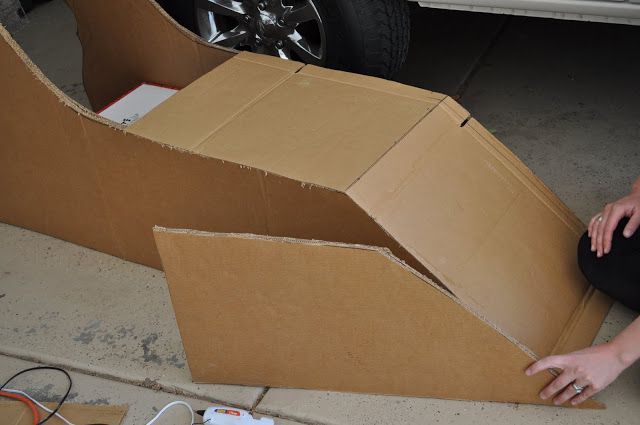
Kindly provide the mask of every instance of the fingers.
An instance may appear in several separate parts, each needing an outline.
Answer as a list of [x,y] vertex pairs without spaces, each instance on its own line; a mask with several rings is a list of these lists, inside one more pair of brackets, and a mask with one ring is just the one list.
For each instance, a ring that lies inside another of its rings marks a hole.
[[[554,404],[559,405],[563,404],[579,394],[577,393],[575,388],[573,386],[571,381],[558,396],[553,399]],[[588,387],[583,390],[584,393]]]
[[596,252],[596,238],[598,231],[598,229],[602,222],[602,214],[598,214],[592,219],[593,223],[591,227],[591,236],[590,234],[591,242],[591,250],[592,252]]
[[598,220],[598,224],[595,236],[595,249],[597,257],[602,257],[603,248],[602,250],[604,231],[605,225],[607,222],[609,214],[611,209],[611,205],[607,204],[604,209],[602,214],[602,218]]
[[[594,234],[594,229],[598,219],[601,215],[599,212],[598,214],[594,215],[591,219],[588,226],[588,237],[591,239]],[[593,248],[592,251],[594,250]]]
[[636,211],[630,218],[627,224],[624,229],[623,234],[626,238],[627,238],[631,237],[640,226],[640,211]]
[[613,238],[613,234],[618,225],[620,221],[624,216],[624,212],[623,208],[614,206],[610,210],[610,212],[605,222],[603,218],[603,234],[602,247],[601,255],[608,254],[611,250],[612,240]]
[[600,257],[610,252],[613,233],[617,226],[620,220],[624,215],[624,209],[613,204],[607,204],[605,207],[602,217],[602,221],[598,224],[598,228],[596,234],[596,248],[597,256]]
[[546,387],[540,392],[540,398],[545,400],[551,397],[559,392],[570,384],[574,381],[574,377],[566,371],[563,372],[554,380]]
[[582,393],[581,393],[577,395],[573,398],[571,400],[571,404],[575,406],[585,401],[589,398],[597,393],[597,390],[595,389],[591,386],[587,386]]
[[554,368],[561,368],[564,364],[563,356],[548,356],[536,362],[528,367],[525,372],[526,376],[531,376],[536,374],[544,370]]

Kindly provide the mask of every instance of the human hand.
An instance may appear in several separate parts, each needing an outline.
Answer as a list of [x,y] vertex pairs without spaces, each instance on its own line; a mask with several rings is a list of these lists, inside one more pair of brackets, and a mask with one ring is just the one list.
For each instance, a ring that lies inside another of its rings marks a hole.
[[[542,359],[531,365],[525,372],[528,377],[548,369],[561,369],[562,371],[551,383],[540,392],[541,399],[545,400],[553,396],[553,404],[560,405],[570,400],[572,405],[578,405],[605,388],[618,377],[627,366],[622,360],[611,343],[591,347],[568,354],[549,356]],[[584,388],[580,394],[572,385]]]
[[633,235],[640,225],[640,190],[636,190],[629,195],[615,202],[606,205],[603,211],[595,215],[590,221],[588,228],[588,235],[591,239],[591,251],[596,252],[598,257],[602,256],[609,253],[611,249],[611,244],[614,231],[623,217],[629,217],[629,220],[622,234],[628,238]]

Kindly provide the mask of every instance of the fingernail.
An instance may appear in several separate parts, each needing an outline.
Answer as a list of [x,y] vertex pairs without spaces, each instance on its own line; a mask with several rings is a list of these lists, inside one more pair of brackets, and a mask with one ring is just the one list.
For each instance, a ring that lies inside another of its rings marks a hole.
[[539,395],[542,400],[546,400],[547,398],[547,396],[541,393]]
[[531,372],[528,370],[526,370],[525,373],[528,377],[529,376],[531,375]]
[[591,251],[594,252],[595,250],[595,248],[592,244],[591,249]]
[[578,403],[574,400],[572,400],[571,403],[572,405],[576,405]]
[[631,232],[627,231],[624,231],[623,234],[626,238],[629,238],[631,236]]

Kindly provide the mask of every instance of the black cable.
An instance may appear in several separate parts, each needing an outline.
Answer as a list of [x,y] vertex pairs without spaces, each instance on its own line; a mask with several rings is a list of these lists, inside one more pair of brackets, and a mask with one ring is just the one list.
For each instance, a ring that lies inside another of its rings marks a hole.
[[69,384],[66,392],[59,402],[57,406],[49,415],[39,422],[38,421],[37,425],[43,425],[53,417],[59,410],[63,404],[66,400],[71,390],[73,384],[72,379],[68,373],[64,370],[60,368],[51,366],[39,366],[22,370],[11,377],[0,386],[0,391],[6,387],[8,383],[17,377],[25,373],[36,370],[51,370],[58,371],[62,373],[67,377]]

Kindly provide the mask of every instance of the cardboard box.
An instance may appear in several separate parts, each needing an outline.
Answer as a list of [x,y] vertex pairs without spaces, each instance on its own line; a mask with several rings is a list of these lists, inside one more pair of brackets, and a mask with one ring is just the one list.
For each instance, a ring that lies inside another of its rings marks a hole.
[[[194,229],[212,234],[160,230],[156,233],[191,371],[197,381],[535,403],[544,403],[535,396],[552,375],[524,378],[523,369],[538,357],[590,345],[611,303],[586,283],[577,266],[574,249],[584,226],[529,170],[462,108],[447,96],[396,83],[243,52],[237,54],[201,43],[177,28],[153,2],[106,1],[72,2],[85,52],[87,90],[93,105],[104,105],[114,87],[153,81],[184,88],[125,130],[76,105],[53,87],[2,29],[0,84],[7,99],[0,106],[0,126],[6,135],[0,143],[0,190],[6,201],[0,205],[0,219],[160,269],[152,227]],[[124,44],[106,44],[124,26],[148,31]],[[148,40],[163,39],[170,49],[141,49]],[[20,124],[27,117],[38,117],[37,125],[26,128]],[[228,232],[262,236],[228,236]],[[315,328],[321,338],[309,337]]]
[[[65,403],[60,410],[60,414],[64,416],[69,421],[76,424],[89,424],[120,425],[128,410],[127,406],[105,406],[74,404],[69,404]],[[29,425],[33,424],[33,419],[32,414],[28,407],[21,402],[13,401],[0,401],[0,415],[3,424],[10,425]],[[51,425],[64,425],[65,423],[55,415],[47,423]],[[48,408],[52,409],[55,407],[55,403],[44,403]],[[40,419],[44,419],[43,415]]]
[[147,83],[143,83],[124,95],[100,111],[98,115],[119,124],[126,126],[136,121],[163,102],[178,91],[178,90]]

